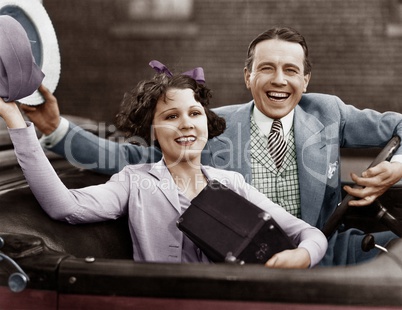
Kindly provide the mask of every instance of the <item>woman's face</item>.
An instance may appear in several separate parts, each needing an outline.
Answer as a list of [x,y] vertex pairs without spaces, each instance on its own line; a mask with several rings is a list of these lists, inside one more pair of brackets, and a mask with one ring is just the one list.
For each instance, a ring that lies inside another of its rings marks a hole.
[[193,90],[189,89],[180,89],[172,88],[167,91],[165,100],[164,96],[158,100],[155,110],[153,122],[153,129],[154,137],[160,144],[163,154],[167,166],[175,164],[183,161],[198,164],[200,163],[201,152],[206,144],[208,137],[207,117],[204,108],[199,102],[195,100]]

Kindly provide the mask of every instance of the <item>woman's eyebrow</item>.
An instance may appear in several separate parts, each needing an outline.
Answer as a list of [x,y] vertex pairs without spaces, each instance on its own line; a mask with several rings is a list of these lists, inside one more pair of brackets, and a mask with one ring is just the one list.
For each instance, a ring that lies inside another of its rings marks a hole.
[[177,109],[175,106],[174,108],[170,108],[162,111],[158,114],[155,114],[155,116],[163,115],[163,114],[173,111],[177,110]]
[[[180,109],[176,107],[172,107],[174,108],[169,108],[160,112],[159,114],[155,114],[155,116],[157,116],[165,114],[169,112],[176,111]],[[190,105],[189,109],[197,108],[202,109],[203,107],[200,103],[200,105],[195,104],[191,106]]]

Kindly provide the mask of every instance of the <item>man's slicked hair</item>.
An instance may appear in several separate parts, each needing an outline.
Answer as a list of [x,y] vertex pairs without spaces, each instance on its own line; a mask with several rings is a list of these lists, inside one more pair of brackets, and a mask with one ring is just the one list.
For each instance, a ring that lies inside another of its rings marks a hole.
[[304,53],[304,75],[311,73],[312,65],[308,57],[308,47],[304,37],[300,33],[294,29],[289,27],[274,27],[260,34],[255,38],[251,42],[248,47],[247,58],[245,62],[245,66],[249,72],[252,72],[252,67],[254,59],[255,49],[257,44],[263,41],[275,39],[286,41],[288,42],[300,44],[303,49]]

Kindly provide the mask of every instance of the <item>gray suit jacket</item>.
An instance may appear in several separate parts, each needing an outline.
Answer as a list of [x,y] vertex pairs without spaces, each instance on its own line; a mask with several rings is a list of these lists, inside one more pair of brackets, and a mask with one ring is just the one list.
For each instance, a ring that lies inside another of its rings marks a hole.
[[[341,198],[340,175],[340,148],[361,147],[383,147],[395,133],[402,138],[402,115],[397,113],[381,113],[371,110],[360,110],[344,103],[335,95],[313,94],[304,94],[295,110],[294,127],[301,199],[301,217],[308,223],[319,228],[323,226],[338,204]],[[239,172],[245,177],[247,182],[252,181],[249,149],[250,137],[250,114],[254,105],[252,101],[248,103],[223,107],[213,110],[226,119],[227,128],[223,134],[209,141],[203,152],[202,159],[203,164]],[[161,159],[161,153],[153,147],[148,148],[110,142],[99,144],[98,138],[75,127],[66,136],[52,151],[66,155],[65,149],[72,153],[69,160],[84,166],[90,164],[100,172],[116,172],[128,163],[151,162]],[[332,236],[327,254],[322,264],[327,265],[356,263],[372,257],[377,252],[363,253],[360,248],[362,233],[354,229]],[[395,235],[388,233],[376,236],[376,241],[383,244]],[[402,154],[402,149],[397,153]]]
[[[338,97],[319,94],[306,94],[295,109],[294,128],[300,188],[302,218],[309,223],[321,228],[328,215],[332,213],[340,198],[340,148],[383,146],[396,134],[402,137],[402,115],[395,113],[386,113],[382,114],[372,110],[359,110],[349,105],[345,105]],[[251,183],[252,177],[251,171],[249,142],[250,138],[250,115],[254,105],[253,101],[245,104],[219,108],[214,111],[226,119],[227,123],[227,129],[223,134],[209,141],[207,146],[208,150],[203,152],[203,163],[211,165],[215,167],[238,171],[245,177],[247,182]],[[402,155],[402,149],[397,152]]]

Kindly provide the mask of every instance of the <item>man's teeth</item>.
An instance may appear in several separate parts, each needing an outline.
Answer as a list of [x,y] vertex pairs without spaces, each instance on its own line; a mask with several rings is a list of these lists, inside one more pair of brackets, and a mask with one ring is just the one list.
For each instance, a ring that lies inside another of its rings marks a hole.
[[289,97],[289,94],[285,93],[269,92],[268,91],[268,96],[278,98],[285,98]]
[[178,142],[192,142],[196,140],[195,137],[182,137],[175,140]]

